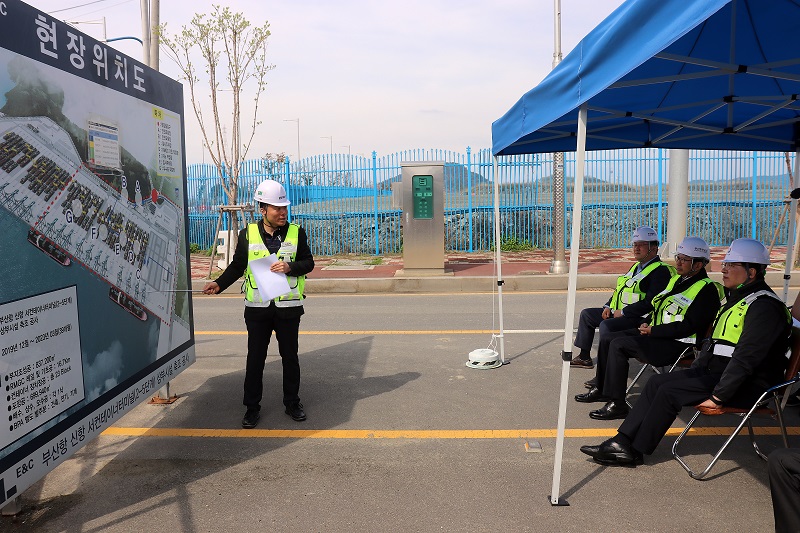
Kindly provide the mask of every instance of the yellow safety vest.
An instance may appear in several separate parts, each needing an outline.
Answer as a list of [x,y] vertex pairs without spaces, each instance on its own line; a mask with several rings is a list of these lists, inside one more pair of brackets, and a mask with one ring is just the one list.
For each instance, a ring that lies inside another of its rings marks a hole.
[[647,265],[643,270],[634,276],[634,273],[640,262],[635,263],[626,274],[618,277],[617,284],[611,299],[609,307],[614,311],[623,309],[627,305],[640,301],[646,294],[640,287],[641,281],[657,268],[663,265],[667,267],[673,275],[675,271],[673,267],[660,261],[654,261]]
[[[671,278],[665,290],[654,297],[652,301],[653,308],[652,317],[652,325],[666,324],[683,321],[690,305],[705,286],[712,283],[715,287],[721,301],[724,296],[723,286],[709,278],[698,279],[683,291],[678,293],[668,294],[680,280],[681,276],[677,275]],[[694,344],[696,340],[696,333],[690,336],[675,340],[686,343]]]
[[[245,295],[245,305],[253,307],[268,307],[273,300],[277,307],[293,307],[302,305],[305,276],[296,277],[286,275],[291,291],[270,301],[263,301],[259,294],[255,278],[252,273],[250,263],[256,259],[267,257],[270,253],[263,241],[257,224],[248,224],[247,234],[248,242],[248,263],[245,273],[244,291]],[[287,234],[277,254],[278,259],[282,261],[294,261],[296,256],[299,231],[299,226],[295,224],[289,224]]]
[[[711,337],[713,345],[713,354],[725,357],[732,357],[736,345],[740,338],[745,317],[750,305],[761,296],[772,297],[784,304],[774,292],[762,290],[747,295],[738,302],[724,311],[720,309],[715,320]],[[788,309],[784,307],[786,313],[787,323],[791,323],[791,315]]]

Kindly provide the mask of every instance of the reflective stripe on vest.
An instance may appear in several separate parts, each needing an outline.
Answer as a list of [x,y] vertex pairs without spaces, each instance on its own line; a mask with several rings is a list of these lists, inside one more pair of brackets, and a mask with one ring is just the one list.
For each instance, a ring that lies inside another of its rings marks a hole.
[[[247,232],[248,242],[248,265],[245,272],[245,278],[244,289],[246,306],[257,307],[268,307],[273,300],[277,307],[294,307],[302,305],[305,276],[296,277],[287,275],[287,281],[290,287],[290,292],[266,302],[261,299],[255,279],[250,268],[250,262],[256,259],[267,257],[270,253],[263,241],[257,224],[248,224]],[[296,256],[299,231],[299,226],[295,224],[289,224],[286,237],[285,237],[277,254],[278,259],[282,261],[293,261]]]
[[[711,339],[713,344],[712,353],[724,357],[732,357],[735,347],[741,336],[744,319],[750,305],[760,297],[765,296],[774,298],[784,304],[775,293],[765,290],[761,290],[748,295],[723,312],[721,308],[714,323]],[[787,324],[791,321],[790,310],[786,309]]]
[[638,262],[633,265],[626,274],[618,277],[617,284],[611,299],[610,305],[611,311],[621,310],[627,305],[640,301],[645,295],[640,286],[641,281],[657,268],[663,265],[669,269],[672,274],[675,268],[660,261],[653,261],[645,267],[638,274],[633,275],[639,264]]
[[[652,325],[666,324],[683,321],[690,306],[706,285],[711,284],[715,285],[720,301],[724,296],[722,285],[708,278],[699,279],[680,293],[669,294],[682,277],[678,275],[671,278],[665,290],[658,294],[653,299]],[[696,334],[676,340],[683,343],[694,344],[696,340]]]

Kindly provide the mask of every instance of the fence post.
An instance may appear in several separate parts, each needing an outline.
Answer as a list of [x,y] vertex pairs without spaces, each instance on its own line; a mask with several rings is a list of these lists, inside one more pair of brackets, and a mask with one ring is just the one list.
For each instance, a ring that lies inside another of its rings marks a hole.
[[753,151],[752,181],[752,199],[751,222],[751,239],[758,239],[757,234],[756,218],[757,202],[757,177],[758,159],[757,152]]
[[[284,181],[287,197],[287,199],[290,198],[290,159],[288,156],[285,158],[284,175]],[[292,209],[291,204],[287,208],[287,217],[291,222],[292,213]]]
[[659,237],[663,238],[664,235],[662,231],[663,227],[663,149],[658,147],[658,200],[658,213],[657,230]]
[[471,147],[466,147],[467,165],[467,174],[468,196],[468,236],[469,240],[467,249],[469,253],[473,252],[473,206],[472,202],[473,198],[472,193],[472,172],[471,151]]
[[376,256],[380,254],[379,228],[378,211],[378,195],[377,172],[377,155],[376,151],[372,151],[372,166],[373,184],[374,192],[373,196],[374,204],[374,228],[375,250],[375,254]]

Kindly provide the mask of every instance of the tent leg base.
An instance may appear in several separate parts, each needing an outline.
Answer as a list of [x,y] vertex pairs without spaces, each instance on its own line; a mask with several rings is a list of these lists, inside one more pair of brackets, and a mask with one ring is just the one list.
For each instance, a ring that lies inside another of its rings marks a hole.
[[566,499],[561,498],[557,498],[556,502],[555,500],[555,503],[550,495],[548,495],[548,500],[551,504],[551,506],[570,506]]

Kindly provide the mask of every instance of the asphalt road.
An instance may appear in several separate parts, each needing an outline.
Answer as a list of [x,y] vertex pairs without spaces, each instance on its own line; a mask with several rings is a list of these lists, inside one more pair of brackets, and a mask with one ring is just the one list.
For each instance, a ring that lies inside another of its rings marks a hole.
[[[75,532],[183,531],[638,531],[772,531],[773,521],[765,464],[752,453],[746,436],[739,437],[704,483],[690,479],[670,456],[671,436],[638,468],[606,468],[592,462],[578,451],[579,445],[597,443],[614,434],[618,423],[589,420],[589,407],[570,400],[593,374],[585,370],[571,371],[564,458],[559,493],[571,506],[554,508],[549,501],[552,484],[566,293],[512,293],[504,296],[505,355],[510,364],[490,371],[466,368],[467,353],[490,345],[498,319],[491,294],[433,295],[312,295],[301,323],[302,398],[309,420],[298,424],[283,413],[280,390],[280,361],[271,347],[265,374],[263,415],[257,430],[239,430],[245,347],[241,296],[196,297],[194,301],[197,362],[170,384],[180,400],[168,407],[142,405],[22,495],[22,514],[0,519],[0,531]],[[693,465],[707,459],[721,442],[720,436],[690,436],[686,450]],[[602,303],[607,293],[580,292],[576,308]],[[760,437],[768,451],[780,442],[776,436]],[[526,452],[525,441],[542,445],[541,453]],[[791,412],[788,424],[798,427],[798,412]]]

